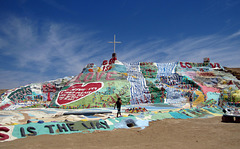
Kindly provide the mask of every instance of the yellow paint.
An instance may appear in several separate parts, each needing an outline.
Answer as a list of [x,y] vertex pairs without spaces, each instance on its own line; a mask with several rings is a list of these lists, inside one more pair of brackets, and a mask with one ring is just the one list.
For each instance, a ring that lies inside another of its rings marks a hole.
[[193,102],[193,106],[195,106],[199,105],[199,104],[204,102],[205,101],[203,93],[200,91],[195,91],[195,95],[196,94],[200,96],[194,101]]
[[133,76],[132,77],[136,79],[138,77]]
[[80,121],[89,121],[87,119],[83,119]]
[[223,97],[226,101],[228,99],[228,95],[224,95]]
[[97,71],[99,72],[102,71],[102,70],[99,66]]
[[201,110],[202,110],[212,115],[217,116],[222,116],[222,114],[214,113],[211,112],[207,110],[201,108]]
[[224,80],[223,79],[222,84],[226,84],[227,82],[228,81]]
[[237,90],[236,92],[232,94],[232,98],[233,96],[235,100],[235,102],[239,102],[240,100],[240,90]]
[[123,75],[128,76],[128,74],[126,73],[122,73]]

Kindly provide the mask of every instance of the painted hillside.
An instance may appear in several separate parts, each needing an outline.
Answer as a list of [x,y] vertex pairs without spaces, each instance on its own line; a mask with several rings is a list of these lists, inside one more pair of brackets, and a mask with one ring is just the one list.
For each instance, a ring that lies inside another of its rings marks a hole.
[[67,109],[76,109],[93,108],[110,107],[114,106],[116,100],[120,96],[124,105],[147,104],[167,104],[182,107],[189,107],[189,96],[193,97],[193,106],[203,106],[212,103],[227,102],[230,104],[238,105],[240,101],[240,81],[228,71],[227,71],[218,63],[210,63],[208,60],[202,63],[186,62],[159,63],[155,62],[143,62],[129,63],[120,61],[115,57],[112,57],[109,61],[105,59],[99,67],[92,63],[85,66],[81,73],[73,77],[67,77],[60,79],[39,83],[34,83],[8,90],[0,96],[0,110],[14,110],[19,108],[34,107],[60,108]]

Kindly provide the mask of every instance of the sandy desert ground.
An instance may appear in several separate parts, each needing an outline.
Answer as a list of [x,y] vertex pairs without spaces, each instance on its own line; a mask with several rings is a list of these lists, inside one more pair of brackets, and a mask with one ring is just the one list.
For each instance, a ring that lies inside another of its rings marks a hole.
[[221,117],[214,117],[212,118],[190,119],[168,119],[157,121],[151,122],[149,127],[142,130],[138,128],[126,129],[119,129],[111,131],[106,131],[96,132],[89,134],[80,134],[82,133],[75,134],[53,135],[48,135],[32,136],[27,138],[14,140],[14,141],[0,143],[0,148],[5,149],[16,149],[14,148],[23,149],[58,149],[62,148],[69,149],[86,148],[123,149],[132,149],[139,148],[137,149],[148,148],[171,149],[239,149],[240,144],[240,123],[225,123],[221,122]]

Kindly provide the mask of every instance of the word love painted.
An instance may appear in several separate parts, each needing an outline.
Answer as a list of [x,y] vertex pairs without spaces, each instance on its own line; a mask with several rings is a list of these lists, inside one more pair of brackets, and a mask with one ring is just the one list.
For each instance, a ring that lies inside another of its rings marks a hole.
[[92,82],[94,83],[90,83],[84,84],[85,83],[79,84],[75,84],[63,91],[61,91],[59,92],[57,97],[56,104],[60,105],[64,105],[69,104],[73,102],[75,102],[99,90],[103,87],[103,83],[101,82]]
[[95,80],[97,81],[102,80],[103,76],[105,80],[110,81],[115,80],[115,78],[112,78],[112,75],[117,74],[117,72],[108,72],[107,75],[105,71],[101,71],[103,72],[95,72],[97,73],[93,72],[87,73],[88,74],[81,73],[77,76],[74,82],[79,83],[84,82],[95,81]]
[[[180,66],[183,68],[190,68],[197,67],[201,67],[206,66],[202,63],[196,63],[184,62],[180,62]],[[213,63],[215,64],[210,63],[210,67],[213,68],[217,68],[215,67],[221,68],[220,64],[218,63]]]

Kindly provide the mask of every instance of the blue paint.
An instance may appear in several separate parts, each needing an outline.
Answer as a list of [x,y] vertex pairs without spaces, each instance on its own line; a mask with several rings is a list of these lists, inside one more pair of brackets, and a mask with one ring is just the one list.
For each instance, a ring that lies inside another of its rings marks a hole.
[[98,118],[100,117],[94,116],[86,116],[85,114],[85,117],[90,118]]
[[48,114],[56,114],[58,112],[56,111],[50,111],[43,109],[38,110],[41,111],[42,111]]
[[187,116],[187,115],[176,112],[169,112],[170,115],[176,119],[186,119],[191,118],[193,117]]
[[207,94],[208,100],[214,99],[214,100],[218,101],[220,97],[220,93],[212,92],[208,92]]
[[0,117],[9,117],[14,115],[0,115]]
[[35,115],[28,113],[27,114],[31,117],[35,117]]
[[31,121],[38,121],[38,119],[28,119]]
[[125,65],[113,64],[111,70],[110,68],[109,72],[116,71],[122,73],[126,73],[127,71]]

